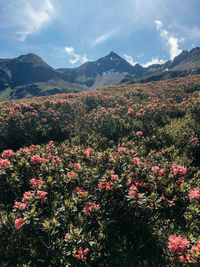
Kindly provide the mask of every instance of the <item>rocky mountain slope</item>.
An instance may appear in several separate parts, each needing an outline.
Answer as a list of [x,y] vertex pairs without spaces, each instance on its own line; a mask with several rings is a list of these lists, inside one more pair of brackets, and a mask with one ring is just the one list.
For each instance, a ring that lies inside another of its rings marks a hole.
[[133,66],[114,52],[112,52],[106,56],[101,58],[94,62],[87,62],[76,68],[68,68],[54,69],[46,63],[38,56],[32,53],[12,59],[0,59],[0,99],[4,100],[45,95],[68,92],[75,92],[118,84],[123,82],[130,83],[160,80],[171,77],[177,77],[200,73],[200,47],[196,47],[190,51],[185,50],[171,61],[168,61],[163,64],[155,64],[145,68],[138,64]]

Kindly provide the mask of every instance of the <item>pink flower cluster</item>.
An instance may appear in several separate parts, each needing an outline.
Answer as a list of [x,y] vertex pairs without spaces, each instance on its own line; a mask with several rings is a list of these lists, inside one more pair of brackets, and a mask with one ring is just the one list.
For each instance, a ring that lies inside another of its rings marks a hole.
[[200,199],[200,188],[199,187],[195,187],[197,188],[194,188],[194,190],[190,190],[189,194],[189,198],[190,200],[193,199]]
[[173,253],[177,253],[181,255],[182,255],[185,249],[186,248],[187,248],[190,243],[186,238],[182,238],[179,234],[179,236],[173,236],[173,235],[168,238],[168,241],[169,239],[168,246],[169,250]]
[[84,208],[84,213],[86,216],[90,214],[93,210],[95,210],[99,209],[100,205],[97,205],[95,201],[94,203],[90,204],[86,204]]
[[80,260],[82,260],[82,262],[86,262],[87,259],[86,256],[88,254],[89,250],[89,248],[86,248],[84,251],[81,246],[77,251],[78,254],[72,254],[72,256]]
[[85,192],[83,188],[76,187],[75,192],[76,190],[77,195],[78,194],[83,198],[85,194]]
[[173,164],[172,168],[174,175],[180,174],[185,175],[187,171],[187,170],[184,166]]
[[129,189],[129,194],[130,198],[132,196],[138,196],[138,192],[137,194],[138,190],[137,187],[134,185],[132,183]]
[[2,155],[3,158],[9,158],[15,155],[15,153],[11,150],[4,150],[1,155]]
[[43,191],[37,191],[37,194],[40,198],[42,202],[45,202],[47,199],[46,195],[49,194],[47,192]]
[[42,158],[38,155],[33,155],[31,158],[31,163],[45,163],[46,161],[46,159]]
[[143,132],[142,131],[138,131],[137,130],[136,135],[141,136],[139,135],[143,135]]
[[112,182],[100,182],[98,183],[99,191],[102,191],[100,190],[105,189],[107,191],[111,190]]
[[25,219],[21,218],[17,219],[16,218],[14,225],[16,229],[17,230],[21,229],[23,226],[25,222]]
[[126,148],[124,147],[119,147],[118,150],[119,153],[123,153],[126,152]]
[[5,169],[9,167],[8,166],[11,164],[10,161],[7,159],[1,159],[0,157],[0,167]]
[[81,168],[81,167],[80,163],[75,163],[74,166],[74,168],[80,172]]
[[91,152],[94,152],[94,149],[90,148],[86,148],[88,149],[82,149],[82,151],[86,158],[87,160],[90,156]]
[[158,166],[153,166],[151,169],[154,175],[155,174],[161,176],[165,174],[165,172],[162,168],[161,170]]
[[134,157],[131,161],[133,164],[138,166],[141,165],[140,159],[138,157]]
[[71,172],[67,172],[67,176],[69,180],[70,179],[76,175],[77,174],[73,171],[69,171]]
[[43,184],[43,182],[41,178],[38,180],[37,180],[34,178],[32,179],[28,182],[32,185],[30,186],[34,189],[39,187],[38,186]]

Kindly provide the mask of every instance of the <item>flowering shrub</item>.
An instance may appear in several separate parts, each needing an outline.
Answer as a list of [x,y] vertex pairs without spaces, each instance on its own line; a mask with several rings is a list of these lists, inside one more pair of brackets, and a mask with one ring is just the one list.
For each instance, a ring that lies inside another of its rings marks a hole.
[[199,94],[200,76],[144,84],[138,84],[108,88],[72,95],[52,96],[47,99],[21,100],[17,102],[0,103],[1,128],[0,135],[1,156],[0,161],[0,208],[0,256],[3,266],[79,266],[83,265],[94,266],[177,266],[181,264],[200,264],[199,207],[200,170],[199,121],[200,115]]

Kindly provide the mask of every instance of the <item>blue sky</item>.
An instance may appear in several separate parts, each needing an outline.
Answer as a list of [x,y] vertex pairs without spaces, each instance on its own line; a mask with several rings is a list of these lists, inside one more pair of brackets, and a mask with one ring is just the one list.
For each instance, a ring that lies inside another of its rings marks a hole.
[[50,65],[55,68],[64,67],[74,67],[78,66],[86,61],[94,61],[106,55],[112,50],[134,65],[136,62],[144,66],[154,63],[160,63],[172,59],[183,50],[191,50],[193,47],[200,46],[200,0],[41,0],[0,0],[0,58],[11,58],[31,52],[40,56]]

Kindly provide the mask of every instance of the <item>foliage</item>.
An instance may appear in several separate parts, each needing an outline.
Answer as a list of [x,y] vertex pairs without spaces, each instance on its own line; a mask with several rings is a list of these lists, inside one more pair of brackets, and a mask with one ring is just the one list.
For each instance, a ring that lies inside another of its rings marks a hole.
[[41,98],[0,103],[0,145],[1,149],[0,166],[0,185],[1,189],[0,202],[0,255],[2,266],[80,266],[85,264],[92,266],[174,266],[200,263],[199,207],[200,193],[200,141],[200,108],[199,102],[200,75],[185,78],[173,79],[167,81],[112,87],[78,94],[58,95],[47,98]]

